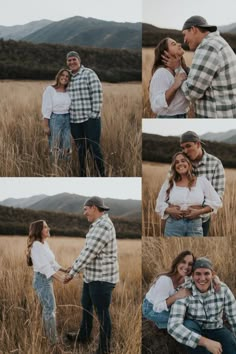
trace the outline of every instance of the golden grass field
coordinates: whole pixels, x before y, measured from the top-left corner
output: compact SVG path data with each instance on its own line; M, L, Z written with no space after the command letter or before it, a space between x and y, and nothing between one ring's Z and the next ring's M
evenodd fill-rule
M143 48L142 51L142 90L143 110L142 117L145 118L155 118L156 115L151 111L151 109L149 99L149 85L151 78L151 71L154 60L154 48ZM187 65L190 66L191 64L193 53L191 52L185 52L184 57Z
M37 354L51 353L50 349L44 336L41 324L41 309L32 286L33 269L26 265L24 254L26 243L26 237L9 237L1 236L0 241L1 256L0 261L1 268L0 277L1 284L0 297L1 314L0 321L0 353ZM141 240L118 240L118 244L120 271L120 280L113 293L111 308L111 315L113 324L112 345L112 354L140 354L141 328L141 313L140 309L141 299ZM54 280L54 287L57 306L57 317L58 331L62 338L67 331L78 331L82 310L81 311L80 297L82 288L82 274L68 284L64 285ZM72 238L51 238L49 242L58 262L63 266L70 266L78 255L84 243L84 239ZM88 347L80 345L67 347L65 352L85 354L95 351L98 341L98 324L95 317L92 342Z
M72 163L56 165L51 164L48 157L48 146L47 137L44 135L42 126L41 105L42 93L46 86L52 83L39 81L0 81L0 89L2 93L0 100L0 172L0 176L4 177L53 176L78 176L78 160L75 145L73 149ZM142 116L141 99L141 83L129 83L115 84L103 83L104 97L102 116L102 129L101 144L104 157L104 162L107 176L141 176L141 120ZM94 176L93 167L91 161L89 161L87 175Z
M144 162L143 165L142 184L143 188L142 190L143 194L142 205L142 216L143 236L161 236L160 223L160 217L155 211L156 198L165 179L169 168L169 164L154 163ZM231 236L236 235L236 220L235 222L236 207L235 203L236 197L236 169L225 169L226 175L226 187L223 202L223 206L217 213L216 217L213 216L209 233L210 236Z

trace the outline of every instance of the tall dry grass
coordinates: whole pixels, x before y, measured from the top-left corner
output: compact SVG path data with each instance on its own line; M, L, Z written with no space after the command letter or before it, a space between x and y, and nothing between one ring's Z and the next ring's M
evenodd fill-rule
M153 65L154 59L154 48L143 48L142 51L142 89L143 111L143 118L155 118L156 114L153 113L150 106L149 97L149 85L151 78L151 70ZM189 66L191 65L193 53L191 52L187 52L183 55L187 65Z
M143 170L142 187L143 185L142 214L143 236L161 236L161 231L160 218L155 211L156 199L163 183L166 178L168 172L169 166L168 164L154 163L147 163L143 162ZM212 217L211 225L209 233L210 236L229 236L236 235L236 222L235 218L236 210L236 206L235 202L236 198L236 170L232 169L225 169L226 175L226 185L222 208L217 213L216 217Z
M25 265L24 253L26 242L26 237L0 237L0 247L1 253L0 264L1 268L0 277L1 284L0 297L0 353L39 354L52 353L44 335L41 322L41 309L37 298L32 287L33 270ZM126 240L118 242L120 273L120 280L113 293L111 308L111 314L113 326L112 341L112 354L140 354L141 328L141 315L140 311L141 295L141 240L132 241ZM57 306L57 319L58 331L61 337L68 331L78 331L82 312L80 301L82 286L82 277L81 275L67 285L54 281L54 287ZM81 250L84 240L72 238L55 238L48 240L59 263L64 266L70 266ZM94 352L98 343L98 320L94 317L93 341L88 347L71 345L65 349L67 353L78 353L82 354Z
M41 99L44 88L50 83L30 81L0 81L0 87L1 93L0 104L0 176L20 177L37 176L78 176L78 160L75 146L73 146L73 154L71 163L51 164L48 155L48 146L47 139L43 132L41 114ZM103 152L106 171L107 176L141 176L141 170L141 84L137 83L115 84L103 83L104 99L102 115L102 129L101 144ZM87 176L94 176L93 165L91 159L88 160Z

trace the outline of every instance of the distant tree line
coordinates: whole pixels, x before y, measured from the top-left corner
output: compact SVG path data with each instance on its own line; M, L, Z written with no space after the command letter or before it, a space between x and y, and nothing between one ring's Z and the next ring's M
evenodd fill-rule
M82 64L89 67L94 70L102 81L112 82L141 81L141 51L131 50L111 49L91 48L75 46L68 46L56 44L34 44L29 42L0 39L0 79L15 79L50 80L54 79L56 74L61 67L66 67L66 54L71 50L78 51L81 57Z
M163 39L167 37L171 37L172 38L178 42L182 43L182 45L185 50L189 50L188 46L187 45L183 43L183 36L182 32L178 30L168 29L159 28L152 25L146 24L144 22L143 26L142 35L143 33L142 40L142 46L145 47L156 47L157 44ZM221 36L228 42L232 49L236 52L236 34L226 33L221 33Z
M144 161L156 162L167 163L171 163L172 156L177 152L181 150L178 137L166 136L168 137L157 135L144 133L142 143L142 157ZM236 153L235 155L236 148L236 144L230 144L219 142L204 141L206 145L202 147L209 153L214 155L219 158L222 162L225 168L236 168Z
M74 213L53 212L45 211L36 211L28 209L23 209L10 207L0 206L0 235L28 235L30 222L41 219L46 220L51 230L50 232L52 236L84 237L88 231L89 224L84 216ZM132 238L134 239L141 238L141 220L130 220L123 218L114 217L112 220L116 228L117 238L125 239L126 238Z

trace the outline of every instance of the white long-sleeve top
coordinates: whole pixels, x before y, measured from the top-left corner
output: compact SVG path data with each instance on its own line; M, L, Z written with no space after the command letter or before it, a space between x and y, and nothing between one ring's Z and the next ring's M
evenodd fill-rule
M47 242L42 243L38 241L34 241L34 242L31 249L31 257L33 265L33 268L35 272L39 272L43 274L48 278L49 278L58 271L61 267L57 262L56 263L55 257Z
M170 181L166 180L161 188L156 202L156 206L155 211L160 214L161 218L166 218L169 216L165 212L166 208L171 204L179 206L184 210L189 206L194 205L201 205L203 204L212 208L216 212L222 205L221 199L209 181L205 176L199 176L196 181L196 185L190 188L177 186L174 181L173 187L170 192L168 200L167 199L166 192L169 186L169 182Z
M153 304L153 310L156 312L169 311L166 301L169 297L175 294L179 288L185 287L189 283L192 278L188 276L185 277L185 282L180 285L179 285L177 289L175 289L171 278L170 277L165 275L161 275L151 287L147 293L145 297L147 300Z
M69 95L68 92L59 92L55 90L52 86L48 86L45 90L43 94L42 103L42 112L43 118L51 119L50 118L52 113L59 114L65 114L69 113L69 109L71 104L71 100Z
M186 113L189 103L185 97L180 87L176 92L174 97L168 107L168 105L166 100L165 93L174 83L174 76L170 72L170 71L165 68L158 68L153 75L150 83L149 96L152 111L158 115L164 115L168 116Z

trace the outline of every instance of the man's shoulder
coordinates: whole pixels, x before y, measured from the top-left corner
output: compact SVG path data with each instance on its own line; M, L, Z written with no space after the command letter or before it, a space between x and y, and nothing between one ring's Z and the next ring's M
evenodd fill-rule
M217 157L209 153L204 150L203 159L205 159L207 161L213 161L217 163L221 163L221 160Z

